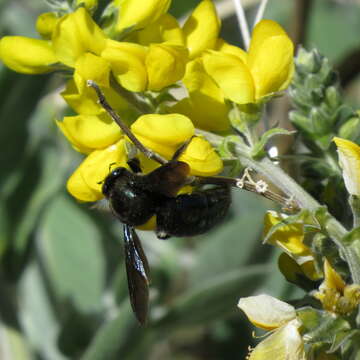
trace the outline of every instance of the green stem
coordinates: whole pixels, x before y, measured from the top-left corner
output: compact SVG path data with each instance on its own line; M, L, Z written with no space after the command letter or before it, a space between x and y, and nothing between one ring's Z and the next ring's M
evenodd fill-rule
M271 162L267 157L260 160L253 159L250 155L251 149L243 144L239 143L235 147L235 151L241 163L245 166L253 169L264 176L281 190L285 194L294 200L301 208L313 211L317 210L321 205L306 191L278 166ZM348 264L352 277L354 283L360 284L360 260L356 252L344 244L344 237L348 231L328 212L324 226L326 231L338 247ZM215 147L219 145L223 142L223 137L201 130L197 130L197 133L204 135Z

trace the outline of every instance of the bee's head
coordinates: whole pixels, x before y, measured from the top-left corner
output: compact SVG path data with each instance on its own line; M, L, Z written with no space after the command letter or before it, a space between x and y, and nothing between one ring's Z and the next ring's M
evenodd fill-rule
M124 177L128 177L129 174L131 174L130 171L123 167L117 167L108 174L106 178L102 181L103 185L102 186L102 192L104 196L108 198L110 194L111 191L119 179L123 178Z

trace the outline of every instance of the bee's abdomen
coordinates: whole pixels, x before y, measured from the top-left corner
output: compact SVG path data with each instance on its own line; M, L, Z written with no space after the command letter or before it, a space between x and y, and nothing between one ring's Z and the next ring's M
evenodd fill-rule
M157 236L160 238L166 238L170 236L195 236L206 232L223 220L227 213L231 202L230 188L226 186L220 186L215 188L195 192L188 194L179 195L174 198L170 198L156 210L157 220Z

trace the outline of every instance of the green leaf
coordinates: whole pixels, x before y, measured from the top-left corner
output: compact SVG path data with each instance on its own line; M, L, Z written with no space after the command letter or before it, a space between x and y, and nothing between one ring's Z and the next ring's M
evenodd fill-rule
M328 351L329 353L333 353L340 349L341 347L345 346L348 342L352 340L353 337L356 337L358 342L360 335L360 330L356 329L357 330L351 330L339 332L339 333L335 335L335 338L329 350Z
M263 134L262 135L259 141L254 146L251 152L251 156L255 158L261 157L265 155L264 149L267 143L273 136L280 135L291 135L297 132L294 131L290 131L285 129L279 128L274 128L267 131Z
M131 351L129 348L130 344L135 343L133 347L140 346L147 328L142 328L136 321L131 309L128 298L121 303L120 308L116 311L116 315L109 320L105 321L95 335L90 345L81 358L81 360L117 359L120 359L119 355L121 352L121 359L128 359L127 353Z
M18 299L19 303L19 319L26 336L33 348L43 355L43 359L62 360L66 360L59 352L57 348L57 336L59 329L55 314L45 287L44 280L39 265L34 262L27 266L26 270L20 282Z
M262 227L258 225L262 223L264 215L269 203L258 197L254 194L239 190L232 193L232 204L228 220L211 231L196 239L197 246L195 250L194 257L195 266L192 267L188 275L190 287L196 287L204 281L211 279L216 276L230 272L244 266L248 263L262 263L267 260L271 252L272 248L261 245L260 238ZM257 254L253 259L252 254Z
M324 342L332 344L336 337L336 335L344 331L351 329L350 324L346 320L341 317L335 317L331 314L327 312L314 309L310 307L306 307L297 310L297 314L301 321L304 329L303 335L306 340L307 344L314 344L320 342Z
M248 296L256 289L266 276L271 269L268 265L253 265L237 269L237 270L216 276L211 279L204 281L177 298L169 307L167 313L159 321L158 325L164 328L170 328L193 325L210 321L217 319L236 311L236 306L240 296L240 292L244 296Z
M98 311L101 307L101 299L104 288L105 265L103 252L101 246L101 236L96 226L88 216L76 206L75 201L68 196L61 194L49 207L40 227L39 240L39 248L52 286L56 296L63 300L73 302L76 307L83 312L89 312Z

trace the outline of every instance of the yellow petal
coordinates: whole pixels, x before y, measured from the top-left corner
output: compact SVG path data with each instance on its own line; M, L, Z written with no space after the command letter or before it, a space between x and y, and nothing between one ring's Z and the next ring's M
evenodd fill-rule
M249 54L254 54L258 52L261 47L263 42L267 39L272 37L281 36L287 36L287 35L283 28L276 22L272 20L262 19L254 28L252 34L249 50Z
M290 76L293 72L293 55L294 47L292 41L286 36L278 36L266 39L256 53L249 53L249 59L248 63L255 83L256 91L256 99L259 99L264 96L285 89L283 88L289 84Z
M180 156L179 160L188 163L191 169L191 174L198 176L210 176L219 174L223 168L223 164L221 159L215 151L215 150L208 141L200 137L193 138L183 154Z
M86 81L91 80L95 81L99 86L108 88L109 86L110 66L109 62L102 58L98 56L94 55L90 53L85 53L78 58L75 64L75 68L74 79L78 88L80 92L84 91L83 87L87 85Z
M339 158L339 163L341 167L343 172L343 176L346 188L349 193L353 195L360 196L360 147L356 144L348 140L336 137L333 139L336 144Z
M242 311L244 311L249 320L256 326L268 330L277 328L296 318L296 313L294 307L269 295L264 294L255 296L241 298L239 301L238 306Z
M147 84L147 73L145 65L145 60L147 49L140 45L132 43L120 42L112 40L108 40L107 45L101 56L108 61L117 80L123 87L130 91L138 92L145 91Z
M117 142L122 136L119 126L107 116L107 114L100 116L87 116L83 115L64 117L63 122L56 122L64 134L75 147L79 149L88 149L92 150L105 148Z
M106 45L105 36L100 28L92 19L84 7L82 7L72 13L61 18L58 22L53 33L52 41L56 55L60 61L73 68L77 59L82 55L88 52L99 56Z
M169 44L178 45L185 45L183 33L175 17L171 15L166 13L161 16L157 21L149 25L144 29L138 32L137 35L138 42L142 45L147 46L151 44L157 43L161 43L165 42Z
M170 44L151 44L145 62L148 74L148 89L154 91L159 91L164 88L181 80L184 75L186 65L188 58L188 52L184 47Z
M116 144L112 145L106 149L93 151L81 164L72 175L67 182L67 189L72 196L81 201L96 201L101 199L104 197L101 190L103 181L109 173L109 168L112 163L116 163L119 166L127 166L126 162L127 160L126 152L124 144L124 138Z
M196 127L210 131L225 131L229 129L228 108L221 90L212 79L204 70L201 59L197 58L186 65L186 72L183 81L189 92L189 98L185 98L178 102L171 108L171 112L180 113L189 117Z
M228 54L230 54L236 56L246 64L248 60L248 54L242 49L236 46L230 44L223 40L224 39L219 38L217 41L215 50Z
M247 66L236 56L216 51L207 51L203 57L203 63L206 71L214 80L221 89L225 97L239 104L245 104L254 102L255 98L255 91L253 79Z
M221 25L220 19L218 18L215 6L211 0L203 0L194 10L184 25L183 28L186 44L190 54L190 58L194 58L200 55L205 50L214 48L217 40Z
M194 135L195 129L190 119L180 114L168 114L166 115L154 114L141 115L132 125L131 130L145 146L157 152L161 155L170 159L179 146L183 144L187 140Z
M104 113L104 109L102 107L98 102L98 98L94 90L86 85L85 80L83 80L83 83L79 90L73 78L66 83L66 88L61 94L62 96L69 106L79 114L84 115L98 115ZM102 90L106 98L109 103L117 112L121 116L125 115L128 111L128 103L115 91L111 88L103 88Z
M139 29L143 28L152 23L157 21L163 14L167 12L171 2L171 0L145 0L147 1L139 0L121 0L120 3L119 19L117 25L117 30L121 31L129 27L134 27L134 29Z
M293 59L294 45L280 25L273 21L269 20L261 20L255 27L252 36L248 58L248 64L255 82L256 92L256 100L264 96L284 89L290 82L294 70Z
M219 101L201 92L193 92L189 98L185 98L177 102L172 107L168 108L170 112L182 114L190 118L195 126L196 127L204 130L216 132L222 132L228 130L230 125L228 117L228 108L224 101Z
M50 66L58 62L51 45L51 43L45 40L33 39L20 36L6 36L0 39L0 58L7 67L17 72L27 74L37 74L49 72L55 70Z
M339 292L343 292L344 289L346 284L345 283L342 279L341 277L330 264L326 258L325 257L324 266L324 282L321 286L322 289L324 287L328 289L333 289Z
M281 360L306 360L303 341L298 329L300 325L299 321L295 319L279 329L262 341L252 350L248 359L251 360L268 360L272 359Z
M43 13L38 16L36 23L36 29L39 34L45 39L51 39L54 30L57 23L60 18L53 12L46 12L48 13Z
M294 223L279 227L272 235L268 240L268 243L275 245L277 245L287 252L290 255L294 255L298 256L305 257L312 255L312 254L308 246L303 243L304 237L304 231L302 223ZM276 213L272 211L268 211L265 216L264 223L264 237L269 232L272 227L281 222L284 219Z

